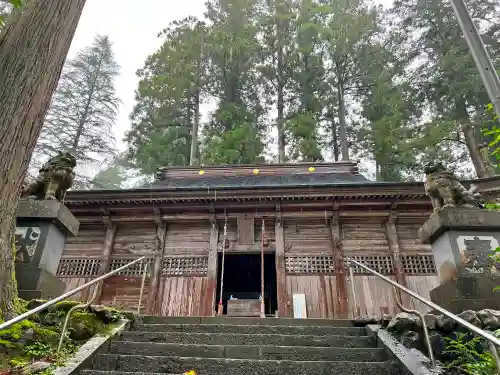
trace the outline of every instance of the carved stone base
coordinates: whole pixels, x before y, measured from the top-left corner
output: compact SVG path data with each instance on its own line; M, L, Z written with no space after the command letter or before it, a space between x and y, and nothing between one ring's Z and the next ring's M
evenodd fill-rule
M500 276L461 276L456 279L449 280L435 288L429 293L432 301L454 313L459 313L466 310L474 310L489 309L500 310L500 292L493 292L493 288L500 285Z
M36 298L47 299L52 299L63 294L65 290L65 283L56 276L41 268L35 267L29 264L16 264L16 278L18 286L18 291L19 297L28 300Z

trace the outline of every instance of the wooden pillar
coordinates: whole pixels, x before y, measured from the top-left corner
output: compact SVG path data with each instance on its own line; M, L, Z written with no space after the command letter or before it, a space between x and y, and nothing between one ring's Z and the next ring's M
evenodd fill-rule
M167 231L167 226L166 222L162 220L160 212L156 211L155 219L156 225L156 232L154 242L155 250L152 270L150 270L151 274L146 305L146 312L149 314L158 315L161 311L161 307L162 295L159 294L159 289L162 272L162 267Z
M216 219L214 214L211 220L211 228L210 237L209 252L207 270L207 289L205 295L204 316L215 316L215 301L217 282L217 268L219 231Z
M284 238L284 233L280 209L280 205L278 203L275 225L275 243L276 251L275 255L276 273L277 288L278 310L279 317L291 317L291 304L292 302L287 290L286 279L285 249Z
M109 272L110 262L116 234L116 223L113 222L109 213L110 212L105 212L102 218L102 221L106 228L106 231L102 250L100 260L100 266L98 276L101 276ZM105 280L97 284L96 288L98 288L96 295L97 297L95 302L100 302L102 295L102 286Z
M386 222L386 231L389 247L391 254L395 275L396 280L400 285L406 286L406 282L404 272L404 268L400 256L399 242L396 225L397 213L391 211ZM407 298L401 300L401 297L407 297L402 295L398 289L398 293L400 300L404 303Z
M347 279L342 243L342 229L340 223L340 217L338 207L334 207L334 213L330 221L330 238L334 261L336 278L337 298L337 307L336 309L337 313L335 318L348 318L349 314L349 307L347 285L346 277Z

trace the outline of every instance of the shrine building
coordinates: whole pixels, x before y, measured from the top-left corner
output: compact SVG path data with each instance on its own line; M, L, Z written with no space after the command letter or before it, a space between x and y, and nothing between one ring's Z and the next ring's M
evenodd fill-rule
M223 312L227 313L227 300L259 301L261 294L261 271L264 275L265 314L294 317L294 307L302 300L308 318L345 318L368 314L392 313L396 307L391 287L383 281L367 274L360 268L347 268L344 259L350 256L426 297L439 283L430 246L419 244L417 232L433 211L422 182L390 183L373 182L362 176L354 162L330 163L270 164L255 166L170 167L163 169L149 186L134 189L69 191L64 202L80 223L79 236L68 238L58 269L58 276L72 289L109 270L115 269L141 256L146 256L148 270L141 307L143 313L167 316L211 316L215 314L222 289ZM136 311L139 301L143 264L138 264L106 280L98 292L99 302ZM488 199L497 197L500 190L500 177L463 182L466 187L474 182ZM407 305L426 312L425 305L405 299ZM89 298L91 289L76 297L80 299ZM264 259L262 271L261 251Z

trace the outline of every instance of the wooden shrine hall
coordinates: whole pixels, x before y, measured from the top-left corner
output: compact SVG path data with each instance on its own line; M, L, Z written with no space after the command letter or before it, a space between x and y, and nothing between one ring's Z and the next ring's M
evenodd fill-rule
M169 167L160 171L152 184L141 189L69 191L65 203L80 222L79 236L68 239L57 273L71 289L141 256L146 256L148 270L141 307L143 313L170 316L213 316L216 312L222 289L223 312L228 314L227 301L265 301L265 314L294 317L294 301L305 301L305 311L308 318L344 318L367 314L393 313L395 307L391 286L357 268L346 268L343 257L351 257L398 281L424 296L439 284L430 246L419 244L416 232L432 212L430 200L425 196L423 182L383 183L371 181L359 174L356 162L273 164L254 166ZM106 280L98 293L101 303L137 310L142 278L142 265L138 264ZM500 187L499 177L473 181L487 197L497 197ZM410 305L425 312L425 306L410 301ZM92 291L88 290L75 298L86 299ZM264 275L264 288L261 284L261 271Z

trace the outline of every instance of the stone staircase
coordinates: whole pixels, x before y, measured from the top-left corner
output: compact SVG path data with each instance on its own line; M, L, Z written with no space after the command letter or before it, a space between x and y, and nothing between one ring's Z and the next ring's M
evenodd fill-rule
M106 353L100 354L95 358L93 369L81 371L81 375L181 374L192 369L199 375L397 375L401 374L398 364L390 359L384 348L377 347L375 338L367 336L365 328L353 327L348 320L341 321L312 319L301 320L277 318L238 318L216 317L211 318L187 317L151 317L145 316L137 327L124 332L111 343Z

